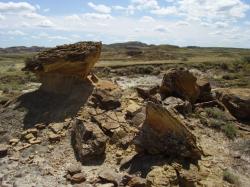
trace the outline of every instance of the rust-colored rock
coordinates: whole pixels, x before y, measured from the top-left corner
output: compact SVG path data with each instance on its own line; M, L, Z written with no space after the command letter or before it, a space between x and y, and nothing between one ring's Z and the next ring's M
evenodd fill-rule
M214 90L218 98L227 108L232 115L238 119L243 120L250 120L250 89L244 88L222 88Z
M160 92L162 96L163 99L169 96L175 96L190 101L191 103L195 103L198 98L200 94L199 86L196 84L197 79L194 75L187 70L183 69L170 69L164 76L162 82L162 84L160 88Z
M134 141L137 147L137 151L142 152L140 151L145 151L151 154L163 154L180 157L190 158L196 160L200 159L203 154L203 152L196 142L196 138L193 133L189 130L185 124L172 110L165 108L161 105L159 105L149 102L146 108L146 119L141 131Z

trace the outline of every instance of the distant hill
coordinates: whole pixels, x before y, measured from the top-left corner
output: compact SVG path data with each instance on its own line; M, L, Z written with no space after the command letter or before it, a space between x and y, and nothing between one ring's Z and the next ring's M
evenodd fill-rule
M15 47L1 48L0 49L0 53L27 53L34 52L38 52L42 51L46 49L45 47L31 46L33 47L17 46L13 46Z

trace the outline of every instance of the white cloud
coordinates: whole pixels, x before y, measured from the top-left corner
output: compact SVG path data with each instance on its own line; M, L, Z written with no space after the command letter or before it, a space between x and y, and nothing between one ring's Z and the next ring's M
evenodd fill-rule
M92 13L86 13L82 15L84 17L82 18L91 19L102 19L104 20L107 19L105 20L109 19L113 19L113 18L110 14L106 14Z
M55 23L53 23L49 20L47 19L45 19L43 20L36 25L36 26L44 28L48 28L56 26L53 24Z
M188 26L190 24L186 21L178 21L177 23L176 21L176 26Z
M105 5L101 4L97 5L91 2L89 2L88 5L89 6L92 8L96 11L100 13L109 14L111 12L111 8Z
M177 14L178 12L177 8L174 6L168 6L170 7L158 8L160 9L151 10L152 15L153 14L160 15L172 15L170 14L174 15L172 14Z
M0 21L3 20L5 20L5 16L0 14Z
M76 22L81 21L81 19L79 15L75 14L71 15L67 16L66 15L65 20Z
M161 33L165 33L169 31L165 26L161 25L157 26L154 28L154 31L161 32Z
M150 16L144 16L139 20L142 22L153 22L156 20Z
M9 35L18 36L22 36L27 35L25 33L19 30L10 30L12 31L8 31L7 34Z
M36 7L35 7L30 4L26 2L20 2L16 3L12 2L4 3L5 2L0 2L0 11L3 12L17 12L32 11L36 11Z
M131 0L131 2L132 6L133 6L137 9L141 10L142 8L142 10L145 9L155 9L159 8L159 6L157 0Z

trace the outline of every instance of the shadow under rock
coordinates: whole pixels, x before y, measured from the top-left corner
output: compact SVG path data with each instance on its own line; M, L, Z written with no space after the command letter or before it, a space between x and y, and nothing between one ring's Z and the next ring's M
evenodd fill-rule
M84 106L93 91L94 87L92 84L87 82L87 83L76 85L72 88L71 92L67 94L57 94L53 93L45 92L40 89L36 91L22 95L17 100L18 105L14 108L17 110L23 109L22 110L26 111L23 121L24 126L23 127L24 129L31 128L35 125L39 123L49 124L55 122L64 122L65 118L74 117L78 112L80 108Z
M153 166L157 166L170 165L173 163L177 163L183 167L181 168L189 169L191 163L196 165L199 164L195 161L188 160L181 158L173 158L162 155L156 155L142 154L138 154L133 157L133 158L126 162L121 165L120 170L124 170L130 174L139 174L142 176L140 177L146 178L147 174L151 171Z

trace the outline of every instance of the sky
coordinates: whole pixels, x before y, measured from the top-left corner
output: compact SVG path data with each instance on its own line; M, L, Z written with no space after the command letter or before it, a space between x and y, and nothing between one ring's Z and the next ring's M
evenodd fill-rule
M0 47L19 46L46 46L50 47L62 44L88 40L101 41L108 44L113 43L131 41L139 41L151 44L169 44L181 46L223 47L231 47L250 48L250 0L108 0L104 1L98 0L25 0L21 1L15 0L10 1L6 0L0 0Z

